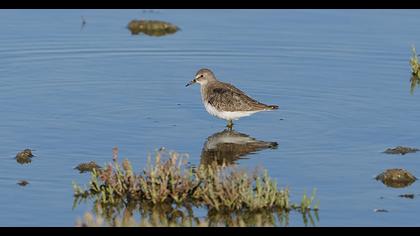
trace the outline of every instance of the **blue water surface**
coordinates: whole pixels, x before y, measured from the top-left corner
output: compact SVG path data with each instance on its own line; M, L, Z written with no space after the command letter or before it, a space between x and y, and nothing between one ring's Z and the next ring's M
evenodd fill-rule
M382 153L386 148L401 145L419 147L420 91L410 94L410 67L411 45L420 45L420 10L159 10L153 13L140 10L0 10L0 16L0 190L0 226L73 226L77 218L92 207L88 204L72 209L73 198L72 181L82 184L89 182L89 174L80 174L73 168L80 163L93 160L102 165L111 161L113 147L118 146L121 158L128 158L138 171L145 167L147 155L161 147L189 154L191 163L200 163L200 155L207 138L224 129L226 122L210 116L202 105L198 86L184 87L201 67L211 68L219 80L232 83L259 101L280 106L279 111L259 113L235 122L235 130L260 140L278 142L278 148L259 151L238 162L239 166L248 169L264 166L280 185L289 187L293 201L298 202L305 191L309 193L316 187L320 206L318 226L419 226L420 198L408 199L397 195L409 193L420 194L418 182L401 189L389 188L373 178L387 168L403 168L420 177L420 153L397 156ZM131 35L126 26L131 19L156 19L170 21L182 29L175 34L161 37ZM35 156L29 165L20 165L13 159L16 153L26 148L34 149ZM303 226L302 216L291 213L290 226ZM21 178L30 181L25 188L16 184ZM376 213L373 209L387 209L387 213ZM86 25L81 28L81 15L86 19Z

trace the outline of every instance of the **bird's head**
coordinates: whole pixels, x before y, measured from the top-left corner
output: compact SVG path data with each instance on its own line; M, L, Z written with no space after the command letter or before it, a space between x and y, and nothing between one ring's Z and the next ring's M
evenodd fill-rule
M201 85L207 84L209 81L216 80L215 76L211 70L203 68L204 69L201 69L196 73L195 78L186 85L187 86L192 85L190 84L198 83Z

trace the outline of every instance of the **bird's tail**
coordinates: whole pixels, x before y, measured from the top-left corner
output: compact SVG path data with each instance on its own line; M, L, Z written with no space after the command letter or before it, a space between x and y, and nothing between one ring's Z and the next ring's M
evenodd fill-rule
M279 107L280 106L274 105L269 105L267 106L269 110L277 110Z

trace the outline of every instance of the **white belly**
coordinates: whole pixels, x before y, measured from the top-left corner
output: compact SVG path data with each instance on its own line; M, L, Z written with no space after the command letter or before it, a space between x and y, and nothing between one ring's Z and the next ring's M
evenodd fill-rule
M219 111L214 107L208 103L204 102L204 105L207 112L212 115L222 119L229 120L236 120L242 117L249 116L259 111L243 111L235 112L223 111Z

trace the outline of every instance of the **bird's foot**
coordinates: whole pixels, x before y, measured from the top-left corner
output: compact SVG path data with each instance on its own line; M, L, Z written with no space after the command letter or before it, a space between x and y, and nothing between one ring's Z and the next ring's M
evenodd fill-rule
M226 126L230 132L231 131L233 130L233 122L230 120L229 120L227 125Z

